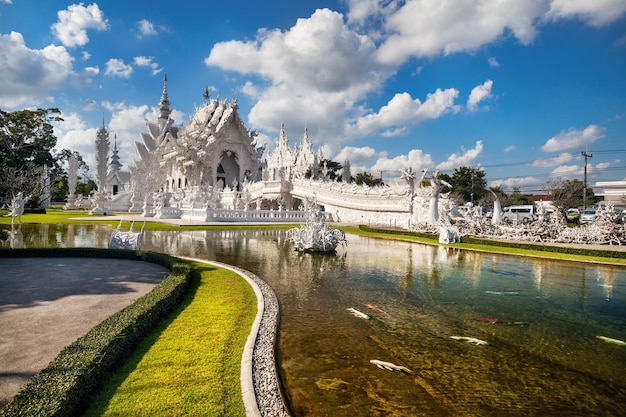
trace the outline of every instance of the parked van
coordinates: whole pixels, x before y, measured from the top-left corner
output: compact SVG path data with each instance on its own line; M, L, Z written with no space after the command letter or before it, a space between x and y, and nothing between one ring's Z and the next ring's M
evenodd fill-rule
M512 223L527 223L535 220L537 213L537 209L535 205L520 205L518 206L513 206L505 207L501 218L503 222Z

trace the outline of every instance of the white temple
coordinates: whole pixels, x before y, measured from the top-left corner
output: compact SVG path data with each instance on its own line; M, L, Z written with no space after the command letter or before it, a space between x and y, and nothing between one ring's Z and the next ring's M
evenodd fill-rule
M305 221L309 202L314 200L320 205L328 221L388 225L406 228L413 224L439 222L438 196L438 180L434 175L431 187L416 186L414 175L404 176L398 182L380 187L360 186L350 182L350 162L345 159L342 177L337 181L330 181L321 150L316 151L306 129L299 146L291 146L283 125L273 147L267 150L256 143L257 133L247 129L239 115L236 99L229 102L210 97L207 87L204 92L204 103L197 108L185 124L176 127L172 118L165 75L159 107L159 114L156 120L146 122L146 131L136 143L137 158L129 173L120 170L116 137L106 176L102 175L102 187L107 190L108 203L94 212L126 211L140 213L145 217L189 219L207 221ZM98 132L98 143L108 145L108 134L102 127Z
M185 125L175 126L172 119L165 76L157 120L146 122L147 132L141 134L141 142L136 142L137 158L129 173L121 170L117 149L117 137L108 165L109 135L103 125L97 132L96 149L98 191L92 195L92 214L107 214L117 211L140 213L142 217L173 218L210 222L228 221L249 222L306 222L311 211L318 213L317 222L340 222L409 229L439 233L441 243L454 243L467 235L483 237L493 236L524 240L610 244L626 244L626 233L623 225L604 212L613 214L613 207L601 212L596 222L573 230L567 228L563 217L538 216L537 221L519 225L503 224L500 219L501 208L496 197L492 220L482 215L482 208L469 206L457 207L447 194L440 194L442 184L448 186L435 170L430 176L427 170L422 170L421 178L417 178L411 167L398 167L400 178L394 182L374 187L352 183L349 159L344 160L342 178L330 180L321 151L315 151L306 128L300 146L291 147L283 125L273 147L267 150L256 143L257 132L246 129L239 115L236 100L229 102L210 97L205 87L203 105L196 109Z

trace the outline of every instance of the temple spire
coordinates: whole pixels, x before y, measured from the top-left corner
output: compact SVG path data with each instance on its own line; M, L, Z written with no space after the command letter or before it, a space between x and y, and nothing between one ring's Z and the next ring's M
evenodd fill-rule
M166 121L168 120L171 113L171 111L169 107L170 103L168 98L167 87L167 74L164 74L164 80L163 89L161 99L159 103L159 119Z
M112 173L118 172L122 166L122 165L119 161L120 158L118 154L119 152L117 146L117 136L115 133L114 140L114 146L112 151L112 155L110 159L109 168L109 175Z

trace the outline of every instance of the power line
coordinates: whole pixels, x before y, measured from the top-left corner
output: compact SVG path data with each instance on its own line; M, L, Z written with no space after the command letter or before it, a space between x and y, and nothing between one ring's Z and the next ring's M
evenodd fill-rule
M557 162L562 159L565 160L571 160L572 156L568 155L563 157L549 157L530 160L515 162L505 163L499 164L481 165L481 168L489 168L504 167L517 166L528 165L543 161L550 161ZM588 152L599 153L626 153L626 149L619 149L615 150L594 150Z

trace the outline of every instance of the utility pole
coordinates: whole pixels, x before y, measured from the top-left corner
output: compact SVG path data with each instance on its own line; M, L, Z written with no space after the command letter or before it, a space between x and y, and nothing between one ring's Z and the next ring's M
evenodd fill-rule
M594 157L593 156L593 155L584 151L580 152L584 157L584 179L583 200L583 211L586 210L586 200L587 180L587 166L588 158Z
M474 172L475 172L473 167L471 167L471 194L470 192L471 198L471 202L472 208L474 205Z

